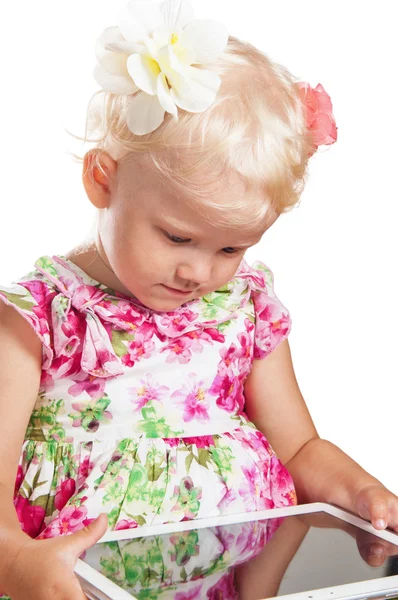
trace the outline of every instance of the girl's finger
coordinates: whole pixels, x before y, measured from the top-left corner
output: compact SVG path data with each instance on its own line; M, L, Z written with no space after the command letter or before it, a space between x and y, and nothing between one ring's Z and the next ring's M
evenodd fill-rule
M387 500L377 491L370 490L367 499L368 505L368 509L371 523L376 529L381 530L386 529L388 521L388 504Z

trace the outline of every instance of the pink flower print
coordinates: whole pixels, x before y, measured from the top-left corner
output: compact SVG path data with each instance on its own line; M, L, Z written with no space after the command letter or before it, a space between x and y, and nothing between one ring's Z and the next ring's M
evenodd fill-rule
M273 456L271 462L271 469L270 473L271 483L272 497L276 507L293 505L297 504L297 499L293 481L289 472L276 456Z
M242 471L245 476L245 479L242 483L239 489L239 495L244 499L245 505L248 510L257 510L257 501L260 495L261 481L260 474L257 466L253 465L252 467L248 468L243 466Z
M73 506L67 506L62 509L59 515L46 528L40 536L42 538L50 538L76 532L80 530L92 521L92 519L87 519L87 509L84 505L79 507Z
M189 377L192 381L173 393L171 397L176 398L180 405L182 403L184 408L183 417L184 422L188 422L195 419L201 423L206 423L209 419L208 411L209 407L209 403L206 397L206 392L204 388L204 380L195 383L196 373L190 373Z
M264 470L268 469L269 461L271 455L273 455L273 452L268 442L265 437L260 431L248 432L244 432L238 428L234 433L234 437L241 443L242 447L246 449L253 450L261 460L264 466L263 469Z
M255 335L254 358L263 358L273 350L283 338L285 338L289 331L291 322L288 313L284 313L280 305L276 299L261 293L253 293L253 300L256 312L256 328Z
M28 499L18 495L14 501L14 504L19 521L24 532L31 537L34 538L38 535L43 525L45 516L45 510L40 506L34 506L29 503Z
M174 600L200 600L201 598L201 594L202 584L198 586L200 587L196 587L187 592L179 592L174 596Z
M135 363L144 358L149 359L153 353L155 349L155 344L152 338L153 331L151 331L149 336L141 331L135 334L134 340L128 343L128 354L125 354L122 358L122 362L127 366L132 367Z
M180 444L182 438L176 437L174 438L163 438L163 440L169 448L176 447Z
M217 505L219 509L223 512L225 512L229 505L235 501L237 497L237 492L233 489L228 489L226 485L225 488L225 493L221 500Z
M246 331L249 335L252 332L255 327L255 325L249 318L245 318L244 323Z
M252 354L252 346L251 339L250 335L246 332L244 333L242 332L238 334L238 338L241 345L240 354L240 363L248 361L251 362Z
M220 408L231 413L235 411L237 412L244 406L244 400L241 389L241 384L237 378L232 374L225 374L224 376L220 375L217 375L214 380L209 391L210 395L218 396L216 400L216 405Z
M177 337L181 332L185 331L190 324L198 317L198 313L193 312L189 309L185 309L184 311L180 312L175 312L167 313L161 316L158 321L158 325L162 332L163 332L169 337Z
M162 348L159 352L165 352L169 351L169 354L166 360L168 363L177 361L181 364L185 364L189 362L191 358L192 354L190 349L193 343L192 339L186 336L173 340L171 340L168 345Z
M187 445L194 445L198 448L207 448L215 445L214 438L212 435L205 435L201 436L197 436L187 437L182 438L184 443Z
M30 292L32 296L36 301L38 305L42 307L49 306L53 297L56 295L56 291L51 288L50 286L42 281L37 280L33 280L28 282L21 282L22 285Z
M168 393L169 392L169 388L153 381L153 374L148 373L145 379L140 379L141 386L129 388L134 405L134 410L141 410L148 402L153 401L161 402Z
M62 510L67 503L73 495L75 493L76 485L75 481L70 478L63 481L57 490L55 497L55 508L58 510Z
M79 374L74 376L73 379L76 383L67 390L69 394L74 397L80 397L85 391L92 399L98 399L102 397L105 389L106 382L104 378L95 377L91 375L86 375L83 371Z
M86 456L82 462L80 463L78 473L78 482L77 486L79 489L90 474L94 466L94 463L90 460L89 456Z
M220 354L223 359L219 366L219 373L225 373L230 370L233 365L237 364L238 360L241 356L241 351L237 348L235 344L232 343L228 348L224 347L220 349Z
M237 538L236 547L238 551L241 556L246 555L245 557L246 559L253 556L253 552L258 548L258 536L259 530L262 526L262 524L258 522L248 522L240 525L241 531Z
M218 600L222 599L229 600L238 600L238 594L235 585L235 578L234 569L231 568L218 582L207 591L207 600Z
M210 336L213 341L218 341L216 342L224 343L225 341L225 335L220 332L217 328L207 327L206 327L204 331L205 332Z
M216 527L215 530L217 538L219 539L223 547L223 553L233 548L235 541L235 535L228 531L228 526L223 526L219 527Z
M115 527L115 531L120 530L122 530L133 529L138 527L138 523L134 520L130 518L126 519L123 519L118 522Z
M95 308L98 315L103 317L105 321L109 321L118 327L124 330L133 332L140 328L141 332L144 325L150 325L142 322L145 317L139 310L136 310L131 300L125 300L121 298L116 302L105 299ZM155 330L151 324L151 326L152 332Z

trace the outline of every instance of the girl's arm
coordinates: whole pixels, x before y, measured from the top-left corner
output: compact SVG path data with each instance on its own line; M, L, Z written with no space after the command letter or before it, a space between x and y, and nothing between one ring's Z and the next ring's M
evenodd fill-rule
M364 518L369 519L376 528L381 529L387 525L398 531L398 498L336 446L325 440L320 439L307 408L295 377L288 340L285 340L264 359L254 360L252 370L245 384L246 412L249 417L264 434L279 457L291 474L295 483L299 503L322 501L334 504L358 514Z
M15 600L60 600L87 600L73 571L77 559L82 552L95 543L107 530L107 518L102 516L80 531L64 537L35 541L22 532L13 503L13 498L17 469L27 425L38 394L41 374L42 354L41 343L31 327L14 309L0 302L0 595L6 593Z
M12 308L0 301L0 557L0 582L3 578L2 571L6 572L20 543L26 540L28 536L22 532L13 503L13 497L18 463L26 429L39 390L42 356L41 342L28 323Z

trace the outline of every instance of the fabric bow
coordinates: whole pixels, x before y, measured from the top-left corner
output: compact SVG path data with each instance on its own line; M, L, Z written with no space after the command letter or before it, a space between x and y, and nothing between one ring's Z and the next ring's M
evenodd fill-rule
M264 290L265 283L263 273L254 270L243 260L234 278L223 288L205 296L186 303L171 312L160 312L149 309L140 303L138 299L128 297L108 289L90 278L74 264L62 257L53 256L40 258L35 265L37 269L52 285L56 293L51 300L51 315L53 334L53 346L56 357L73 357L77 351L82 337L81 362L82 370L95 377L112 377L124 373L124 367L111 342L113 330L133 332L145 325L149 331L152 327L159 339L176 338L198 329L213 328L222 323L231 320L248 301L253 290Z

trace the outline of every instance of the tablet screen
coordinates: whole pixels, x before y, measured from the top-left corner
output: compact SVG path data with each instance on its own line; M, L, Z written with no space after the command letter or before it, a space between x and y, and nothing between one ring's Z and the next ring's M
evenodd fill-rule
M398 547L330 515L322 512L312 514L300 515L151 536L98 544L88 550L83 560L137 599L214 600L243 598L253 600L380 578L398 574ZM384 558L376 556L378 548L384 552Z

